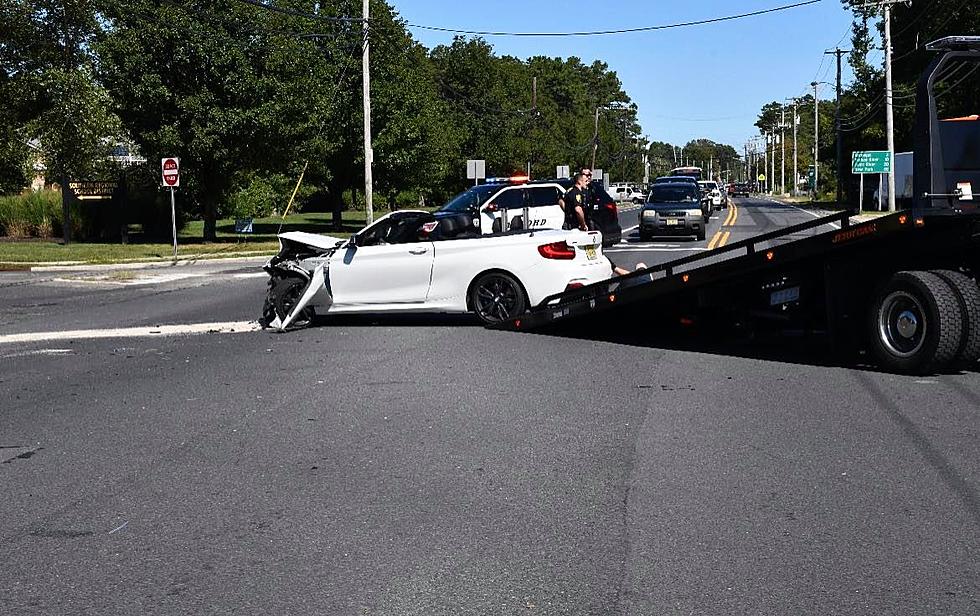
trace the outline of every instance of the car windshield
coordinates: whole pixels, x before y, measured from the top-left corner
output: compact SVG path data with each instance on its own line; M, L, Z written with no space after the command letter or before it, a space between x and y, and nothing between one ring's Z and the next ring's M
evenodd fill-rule
M471 188L457 195L438 211L445 212L463 213L477 209L490 197L501 188L499 185L484 185Z
M648 203L688 203L697 201L697 196L692 186L678 185L656 185L652 189L648 199Z
M703 182L701 183L704 188L708 190L714 190L718 188L717 184L714 182Z

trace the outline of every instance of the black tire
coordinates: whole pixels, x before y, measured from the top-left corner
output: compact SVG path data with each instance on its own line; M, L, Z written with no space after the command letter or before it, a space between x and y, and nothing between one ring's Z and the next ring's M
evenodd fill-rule
M920 374L933 372L949 364L954 358L960 345L963 329L963 315L954 289L936 274L920 271L908 271L895 273L874 297L868 317L871 350L884 368L895 371Z
M642 232L638 232L638 236L640 241L643 242L650 241L653 237L648 234L646 234Z
M471 309L485 324L490 325L502 322L523 314L527 309L527 300L523 289L518 281L511 276L502 272L489 272L480 276L471 284L469 296Z
M263 325L267 326L277 317L281 320L285 319L300 298L308 282L298 277L287 277L271 279L263 314ZM314 308L308 306L301 311L289 326L289 329L298 329L307 327L312 324L315 314Z
M706 239L706 230L703 226L698 230L697 234L697 238L700 242Z
M957 365L966 365L974 363L980 358L980 289L974 279L962 273L951 270L934 270L930 271L945 281L955 292L963 317L963 330L960 342L953 361Z

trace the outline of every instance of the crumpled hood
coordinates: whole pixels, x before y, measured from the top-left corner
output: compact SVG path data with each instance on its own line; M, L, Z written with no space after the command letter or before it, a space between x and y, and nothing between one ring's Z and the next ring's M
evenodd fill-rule
M335 248L338 243L346 241L342 238L299 231L278 234L279 238L293 242L307 245L324 250L329 250Z

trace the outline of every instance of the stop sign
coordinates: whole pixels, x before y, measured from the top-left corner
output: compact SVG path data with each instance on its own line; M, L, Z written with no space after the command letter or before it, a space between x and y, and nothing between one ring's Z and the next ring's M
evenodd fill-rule
M163 158L161 163L162 167L162 180L164 185L170 187L179 187L179 158Z

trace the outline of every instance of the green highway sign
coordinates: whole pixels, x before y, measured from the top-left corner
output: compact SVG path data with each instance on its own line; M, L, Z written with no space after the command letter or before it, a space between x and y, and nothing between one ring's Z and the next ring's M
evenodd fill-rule
M892 164L890 152L886 151L854 151L852 154L852 174L890 173L892 169Z

